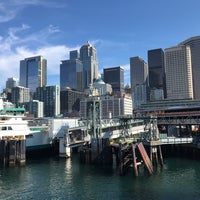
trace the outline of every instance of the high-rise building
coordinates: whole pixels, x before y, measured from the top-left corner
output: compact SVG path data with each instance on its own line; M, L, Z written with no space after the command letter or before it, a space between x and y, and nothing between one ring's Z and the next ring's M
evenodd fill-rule
M20 86L21 86L29 88L31 93L36 91L36 88L46 86L47 80L47 60L45 59L41 56L34 56L36 57L25 58L25 59L20 61Z
M11 77L13 78L8 78L6 82L6 87L3 92L4 92L5 96L6 94L6 99L11 102L12 100L12 95L11 91L12 93L12 88L18 87L19 85L19 79L17 78Z
M62 62L60 65L60 85L61 91L66 89L66 87L71 87L69 88L75 89L81 91L83 91L83 67L82 63L79 59L70 57L70 59L68 60L60 61Z
M165 58L166 78L167 98L168 99L193 99L193 93L192 72L192 67L191 56L190 47L188 46L181 45L177 46L165 49Z
M113 94L117 94L118 93L122 94L124 91L124 69L122 67L118 66L119 67L105 68L104 67L103 72L104 82L110 84L112 87Z
M11 102L17 106L19 106L19 104L29 102L30 100L30 93L29 88L24 87L20 86L18 86L13 88L12 87L11 96Z
M101 109L100 111L102 119L114 118L118 118L125 115L132 115L133 112L132 101L131 97L129 95L125 95L121 97L112 96L108 95L104 95L106 96L100 96L99 99L101 105L100 109ZM89 98L87 97L80 102L80 115L83 119L87 119L87 102L90 101L90 96Z
M35 99L44 102L44 116L47 117L52 117L56 116L60 114L60 87L56 85L57 86L52 86L40 87L36 88Z
M146 62L141 58L137 56L135 57L131 57L130 60L130 75L131 87L132 91L133 91L136 85L146 85L147 87L148 83L148 66Z
M156 89L161 90L163 90L164 95L166 98L166 94L165 89L166 91L165 76L164 59L164 51L160 48L161 49L157 49L149 50L148 53L148 67L149 73L148 71L149 80L149 86L150 90L154 90L155 91Z
M192 67L193 87L194 93L194 99L200 99L200 91L199 87L200 83L200 50L200 36L195 36L197 37L192 37L180 43L180 45L185 45L190 46L191 53Z
M79 116L80 106L80 102L84 95L83 92L82 92L68 88L65 88L67 89L61 91L60 94L60 113L64 116Z
M96 48L87 42L87 44L83 45L80 49L80 60L82 61L83 67L83 77L84 85L83 83L84 88L88 87L91 83L92 84L95 79L98 78L98 62L96 52Z
M146 62L141 58L137 56L135 57L131 57L130 60L130 77L132 96L133 104L133 108L135 109L139 107L141 103L143 103L147 101L147 95L148 77L148 66Z
M6 82L6 89L11 89L11 88L19 86L19 79L17 78L11 77L13 78L8 78Z

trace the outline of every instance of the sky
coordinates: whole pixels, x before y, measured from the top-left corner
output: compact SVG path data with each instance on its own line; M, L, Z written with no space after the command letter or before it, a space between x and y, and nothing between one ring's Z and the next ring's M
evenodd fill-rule
M104 68L120 66L124 68L125 85L130 83L130 57L139 56L147 62L147 54L148 50L160 48L164 49L177 45L181 42L191 37L200 35L200 0L107 0L12 0L0 0L0 92L5 88L6 80L11 77L19 78L19 70L20 60L30 57L40 55L47 59L47 85L59 85L60 81L59 77L61 60L69 59L69 51L73 50L77 50L88 41L96 47L99 66L99 74L102 74Z

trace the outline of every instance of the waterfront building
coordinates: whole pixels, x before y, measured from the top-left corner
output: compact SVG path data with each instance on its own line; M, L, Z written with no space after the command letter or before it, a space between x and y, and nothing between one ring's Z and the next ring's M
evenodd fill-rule
M73 51L73 55L70 51L70 58L69 60L65 60L61 61L63 63L61 64L60 65L60 84L61 92L63 89L64 91L66 87L69 87L76 90L83 91L83 65L81 61L75 57L74 52L76 52L77 51Z
M35 92L37 87L41 87L46 86L47 80L47 60L45 59L41 56L34 56L36 57L25 58L25 59L20 61L20 86L26 87L29 88L31 93Z
M156 89L151 89L150 92L150 101L154 101L163 100L164 94L164 93L163 89L158 89L154 88Z
M121 93L120 94L124 93L124 69L122 67L118 66L117 67L105 68L104 67L103 72L104 82L110 84L112 86L113 94L117 94Z
M192 72L192 68L191 55L190 48L189 46L179 45L180 46L176 46L169 48L165 49L165 57L166 77L167 98L168 99L193 99L193 93Z
M13 87L11 90L11 102L17 106L19 106L19 104L25 103L30 101L30 92L29 88L24 87L20 86L16 86L18 87Z
M88 42L80 48L80 59L83 65L83 87L85 88L89 86L91 84L93 84L93 82L97 77L98 79L98 62L96 52L96 48L93 46Z
M148 51L148 75L149 85L151 96L152 98L149 100L156 99L156 97L153 97L154 92L151 93L151 89L152 90L158 89L159 91L162 90L164 95L162 98L163 100L165 96L166 98L166 92L165 75L164 58L164 52L160 47L159 49L155 49L151 50Z
M133 104L133 108L136 109L142 102L146 102L147 100L147 96L148 78L148 64L143 59L138 56L134 57L131 57L130 60L130 77L132 94Z
M40 87L36 88L35 99L40 101L44 102L44 116L47 117L54 117L59 115L60 113L60 87L56 85L57 86L52 86Z
M133 111L132 102L130 95L125 95L121 97L112 96L108 95L103 95L105 96L99 96L98 98L100 102L101 106L101 111L100 111L102 119L114 118L118 118L127 115L132 115ZM86 119L87 119L87 102L90 101L90 97L83 99L80 103L80 114L81 118Z
M196 36L185 40L179 44L182 45L190 46L191 53L192 69L193 86L194 94L194 99L200 99L200 92L199 88L200 82L200 55L200 36Z
M64 116L79 116L80 106L80 102L84 95L84 93L70 88L66 88L66 89L61 91L60 94L60 114L62 114Z

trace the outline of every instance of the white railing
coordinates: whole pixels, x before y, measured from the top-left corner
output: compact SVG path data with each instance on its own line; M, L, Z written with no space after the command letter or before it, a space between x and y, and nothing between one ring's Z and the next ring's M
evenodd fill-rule
M160 140L162 144L179 144L188 143L192 143L193 142L193 138L192 137L180 138L172 137L169 137L165 138L161 138Z

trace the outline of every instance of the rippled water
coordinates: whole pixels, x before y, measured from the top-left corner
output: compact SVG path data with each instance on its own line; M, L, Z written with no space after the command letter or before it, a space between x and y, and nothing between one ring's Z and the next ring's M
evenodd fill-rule
M169 158L165 159L165 164L162 170L158 170L154 175L150 176L146 174L135 177L131 171L124 176L119 176L117 167L97 167L92 165L80 164L78 155L74 155L71 159L46 158L40 159L28 159L25 167L16 167L0 170L0 199L39 199L43 200L50 199L91 200L99 200L112 199L116 200L120 199L124 200L135 199L150 199L154 200L159 199L200 199L200 161L191 160L180 158Z

